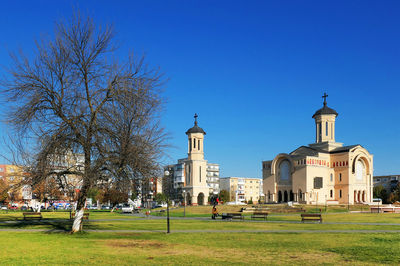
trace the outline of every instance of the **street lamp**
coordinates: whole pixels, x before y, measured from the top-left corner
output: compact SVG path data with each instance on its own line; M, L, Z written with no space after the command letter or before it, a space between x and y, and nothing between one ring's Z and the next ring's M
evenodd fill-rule
M169 194L168 192L167 199L167 233L170 233L170 226L169 211ZM164 173L164 177L166 177L170 178L170 173L167 169Z
M185 214L186 200L186 191L184 188L183 192L184 196L184 215L183 215L185 218Z

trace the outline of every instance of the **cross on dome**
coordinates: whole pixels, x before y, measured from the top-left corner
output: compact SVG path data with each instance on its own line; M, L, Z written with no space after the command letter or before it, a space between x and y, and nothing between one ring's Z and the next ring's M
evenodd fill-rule
M198 116L196 112L194 116L195 120L194 124L197 126L198 122L197 124L197 120Z
M326 91L322 97L323 99L324 97L324 102L323 103L325 107L327 104L326 99L328 96L326 93Z

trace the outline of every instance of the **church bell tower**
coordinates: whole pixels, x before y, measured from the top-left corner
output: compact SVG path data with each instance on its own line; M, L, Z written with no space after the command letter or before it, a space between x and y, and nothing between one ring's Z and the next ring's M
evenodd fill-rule
M206 135L206 133L203 129L198 126L198 122L197 121L198 116L196 113L194 117L195 119L194 126L187 131L186 134L188 137L188 159L191 160L204 160L204 135Z
M330 142L335 142L335 120L338 115L338 113L333 109L328 107L327 104L326 99L328 96L325 92L322 98L324 98L323 107L315 112L315 114L311 117L315 119L316 131L316 139L315 143Z
M206 133L203 129L198 126L197 114L195 114L194 126L186 131L186 135L188 136L188 157L185 163L185 183L184 188L190 196L190 203L196 205L202 205L207 204L207 200L209 195L209 189L207 185L207 162L204 158L204 137Z

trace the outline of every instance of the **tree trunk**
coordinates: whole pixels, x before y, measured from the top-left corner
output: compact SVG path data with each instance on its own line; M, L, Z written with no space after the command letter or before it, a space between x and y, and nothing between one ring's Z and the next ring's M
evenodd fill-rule
M83 216L85 207L86 197L86 193L88 189L88 186L83 186L80 192L80 194L78 198L77 203L75 215L75 217L72 228L72 233L74 233L78 232L82 230Z
M78 232L82 230L82 226L84 210L84 205L83 207L79 209L77 207L77 210L75 214L75 217L72 228L72 233L74 233Z

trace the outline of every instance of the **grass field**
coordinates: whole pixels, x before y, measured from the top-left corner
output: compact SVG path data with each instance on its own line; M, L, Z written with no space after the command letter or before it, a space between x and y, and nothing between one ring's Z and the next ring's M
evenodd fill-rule
M247 217L246 221L214 221L202 217L207 215L205 207L188 207L186 210L189 217L200 217L184 219L177 217L171 219L171 234L166 234L166 217L139 217L106 212L90 212L90 221L85 223L86 232L72 235L66 232L52 232L53 229L69 229L72 222L67 220L69 213L57 212L43 213L44 220L39 222L19 222L23 214L19 212L0 213L0 238L3 245L0 251L0 264L8 265L35 264L53 265L67 264L104 265L112 264L121 265L158 265L162 264L177 265L257 264L320 264L369 265L386 264L399 265L400 258L400 214L384 214L329 212L323 215L324 223L299 223L300 214L271 214L268 218L269 222L260 221L254 222ZM14 229L47 229L43 232L18 231ZM399 230L394 233L377 232L373 230ZM122 232L116 230L148 230L146 231L128 231ZM253 232L256 230L268 230L272 232ZM98 232L89 230L112 230L105 232ZM332 233L332 229L346 232Z

